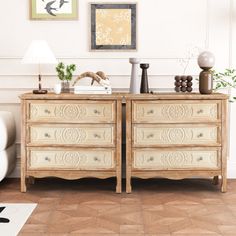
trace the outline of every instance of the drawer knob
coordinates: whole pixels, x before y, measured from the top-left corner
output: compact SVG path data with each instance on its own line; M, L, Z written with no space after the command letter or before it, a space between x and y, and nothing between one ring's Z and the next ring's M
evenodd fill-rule
M198 161L202 161L203 159L203 157L199 157L198 160Z
M99 110L95 109L94 112L94 114L100 114L101 112Z
M200 135L199 133L197 137L199 138L203 137L203 133L200 133Z
M100 162L100 159L98 157L94 157L94 161L96 161Z
M154 110L150 110L146 113L149 114L153 114L154 112Z
M50 162L51 161L49 157L45 157L45 160Z
M196 112L199 114L203 113L203 110L201 109Z
M151 157L146 161L150 162L154 160L154 157Z
M147 138L153 138L154 136L154 134L151 134L147 135Z
M51 110L46 109L43 111L48 114L52 113L49 111Z
M44 136L48 138L50 138L50 135L47 133L45 133Z
M100 138L102 137L98 134L94 134L94 137L96 138Z

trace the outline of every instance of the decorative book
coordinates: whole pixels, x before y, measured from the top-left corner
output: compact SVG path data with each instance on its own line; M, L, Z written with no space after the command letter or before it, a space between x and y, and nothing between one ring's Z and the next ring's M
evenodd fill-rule
M111 94L112 92L112 90L110 86L103 86L105 87L101 86L74 86L74 94Z

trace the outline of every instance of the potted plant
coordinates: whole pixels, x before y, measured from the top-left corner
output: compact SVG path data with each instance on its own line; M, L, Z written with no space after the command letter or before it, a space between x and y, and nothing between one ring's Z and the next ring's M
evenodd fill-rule
M57 74L58 72L58 77L61 81L62 89L61 91L65 93L70 92L70 82L72 79L73 73L76 69L76 65L75 64L71 64L66 66L65 65L63 62L59 62L56 68Z
M236 89L236 70L234 69L226 69L222 72L219 72L213 71L213 75L214 89L216 91L221 90L230 95L230 102L232 102L236 101L236 97L234 96L232 96L231 91L232 93L231 89Z

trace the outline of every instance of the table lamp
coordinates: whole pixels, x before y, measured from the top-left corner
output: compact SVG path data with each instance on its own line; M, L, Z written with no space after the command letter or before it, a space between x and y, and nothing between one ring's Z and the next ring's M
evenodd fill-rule
M200 54L198 57L198 64L201 69L203 69L200 74L199 77L199 90L201 94L211 94L213 90L213 75L211 69L214 66L215 62L215 57L213 53L209 51L205 51L201 53Z
M53 53L49 47L48 43L44 40L35 40L33 41L32 41L23 58L22 61L23 64L34 64L38 65L38 67L39 77L38 75L39 85L38 90L33 90L33 93L36 94L46 94L48 90L42 89L41 82L41 64L55 64L58 62L57 61Z

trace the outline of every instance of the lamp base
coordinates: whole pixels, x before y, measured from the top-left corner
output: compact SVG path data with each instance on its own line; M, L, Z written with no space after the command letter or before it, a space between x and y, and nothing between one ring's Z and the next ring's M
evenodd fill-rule
M33 94L47 94L48 91L46 90L33 90Z

